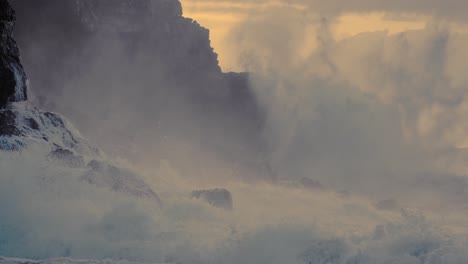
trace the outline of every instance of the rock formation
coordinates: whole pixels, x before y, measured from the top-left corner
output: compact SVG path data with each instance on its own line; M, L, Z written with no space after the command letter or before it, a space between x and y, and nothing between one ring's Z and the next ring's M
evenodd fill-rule
M76 4L81 21L91 30L102 31L131 32L145 30L149 25L158 26L158 23L178 19L182 16L182 7L180 2L172 0L131 1L125 0L78 0Z
M19 19L15 33L24 58L24 64L34 90L34 100L44 109L64 114L81 130L86 137L100 144L106 152L135 160L141 160L151 156L155 160L163 159L180 160L181 156L169 142L187 143L193 151L188 162L174 165L200 164L206 168L215 167L195 160L201 152L228 160L245 163L242 167L256 168L265 167L254 160L264 156L257 153L264 149L261 137L263 118L254 93L249 87L248 74L232 73L223 73L218 64L217 56L210 44L209 31L190 18L183 17L181 3L176 0L11 0L12 5L16 8ZM193 174L200 169L191 167L183 170L187 173Z
M6 109L0 109L0 158L12 152L20 153L32 149L40 149L39 155L41 152L51 165L62 167L71 174L83 174L78 180L103 188L141 198L152 199L158 204L162 204L159 197L142 179L139 175L129 170L115 166L108 162L102 151L91 144L80 135L66 119L58 114L24 107L10 106Z
M93 138L93 131L86 131L90 127L94 127L113 116L119 116L119 124L126 123L122 129L115 126L109 129L114 135L134 135L135 131L124 131L128 127L139 127L135 120L144 120L144 124L164 124L155 133L159 135L172 136L177 133L191 132L180 137L194 137L194 133L181 125L191 128L211 129L213 134L222 134L230 141L244 141L247 137L250 141L244 146L253 146L260 141L255 139L261 117L253 92L248 88L247 74L224 74L219 67L217 56L210 44L209 31L193 20L182 16L182 8L179 0L34 0L11 0L20 18L15 33L24 58L24 63L35 92L35 100L48 110L59 112L69 117L91 139L102 142L101 138ZM113 138L112 143L128 141ZM185 119L196 120L195 124L191 124ZM213 141L211 137L197 140ZM123 118L130 113L135 113L135 116ZM208 131L200 131L200 135L208 134ZM177 118L167 114L177 113ZM173 123L176 118L182 122ZM220 119L227 124L220 125ZM218 147L224 143L217 142ZM159 139L153 138L153 143Z
M216 85L218 89L223 90L223 76L218 65L217 56L210 45L209 31L193 20L182 16L182 10L180 2L176 0L143 0L139 1L123 0L41 0L34 1L26 0L11 0L20 18L16 32L32 82L39 87L36 92L41 96L48 97L49 92L61 92L72 87L66 82L75 82L81 86L82 91L86 92L89 85L83 75L90 75L90 70L98 70L102 81L107 77L103 73L103 67L117 74L119 69L124 69L132 73L147 67L148 72L137 77L152 81L154 91L158 84L165 84L167 89L183 86L199 94L207 84ZM118 57L118 64L105 56L107 54ZM145 56L146 65L141 65L138 56ZM99 69L92 69L98 60L101 64ZM99 89L106 89L105 81ZM125 78L134 78L130 74ZM136 82L137 89L141 83Z
M26 76L23 67L20 62L19 51L15 41L12 36L14 25L16 21L16 14L10 5L7 0L0 0L0 108L5 107L8 103L13 102L25 101L27 98L27 87Z
M15 12L6 0L0 0L0 143L0 159L8 157L13 153L18 153L19 158L22 152L33 149L39 154L44 154L38 160L42 158L48 162L48 166L51 165L63 167L70 175L83 174L79 180L104 188L138 197L152 199L160 203L159 197L151 189L137 174L110 164L101 151L83 138L77 130L62 116L53 112L43 111L25 106L10 104L16 102L27 100L26 93L26 76L19 59L19 51L13 38L12 33L15 21ZM44 180L47 180L48 175L44 175Z

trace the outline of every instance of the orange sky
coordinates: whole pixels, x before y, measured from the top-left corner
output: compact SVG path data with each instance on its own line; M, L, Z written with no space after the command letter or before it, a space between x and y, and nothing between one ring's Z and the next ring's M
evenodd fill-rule
M202 25L210 29L212 45L219 55L220 64L224 71L239 70L243 70L236 64L235 56L237 56L233 50L232 45L226 45L227 37L231 30L249 16L249 14L255 14L255 12L263 12L269 8L288 5L280 2L274 2L267 4L240 3L236 2L205 0L181 0L184 10L184 16L192 18L196 20ZM389 19L382 13L371 13L367 14L349 14L341 16L333 30L336 38L340 39L354 35L362 32L387 30L389 34L395 33L412 29L416 29L424 27L425 23L423 19L419 20L406 19L399 21L395 19ZM296 5L292 8L300 9L301 7Z

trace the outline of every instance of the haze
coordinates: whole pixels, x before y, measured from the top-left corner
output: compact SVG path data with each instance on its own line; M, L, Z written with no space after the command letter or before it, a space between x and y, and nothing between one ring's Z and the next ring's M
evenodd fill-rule
M23 121L14 123L19 132L13 137L0 136L0 146L16 144L20 150L0 150L0 237L0 255L8 262L24 264L47 258L37 263L131 263L310 264L345 264L394 263L455 264L468 263L468 74L468 2L464 0L235 0L182 0L183 16L178 0L10 0L18 15L15 35L30 84L30 101L9 105ZM65 115L47 126L34 126L54 115L36 108ZM60 154L73 161L71 165L53 156Z

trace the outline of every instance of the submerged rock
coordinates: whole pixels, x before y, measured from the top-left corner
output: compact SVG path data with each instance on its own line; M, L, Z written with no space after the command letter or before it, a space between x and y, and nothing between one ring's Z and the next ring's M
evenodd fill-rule
M10 5L7 0L0 0L0 107L4 107L9 103L14 102L25 101L27 98L27 86L26 75L19 59L19 51L16 42L12 36L14 26L16 19L16 14Z
M221 208L229 210L232 210L233 206L232 196L230 192L228 190L224 189L213 189L211 190L196 190L192 192L192 197L196 199L200 199L205 201L211 205L215 207Z

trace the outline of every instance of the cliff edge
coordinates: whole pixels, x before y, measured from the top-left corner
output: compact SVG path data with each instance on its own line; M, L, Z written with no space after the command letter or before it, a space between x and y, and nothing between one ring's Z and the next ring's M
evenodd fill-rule
M14 102L25 101L27 98L27 85L26 76L22 65L21 64L19 56L19 50L15 41L12 36L13 30L16 20L16 14L7 0L0 0L0 108L5 106L9 103Z

